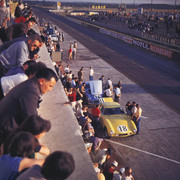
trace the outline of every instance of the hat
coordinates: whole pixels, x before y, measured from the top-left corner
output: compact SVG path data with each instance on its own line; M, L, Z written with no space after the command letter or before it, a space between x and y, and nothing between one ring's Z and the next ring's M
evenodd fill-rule
M113 166L117 167L118 166L118 162L117 161L113 161L112 164Z
M122 175L125 171L125 168L120 168L120 172Z
M92 147L92 143L85 143L85 146L88 150L88 148Z

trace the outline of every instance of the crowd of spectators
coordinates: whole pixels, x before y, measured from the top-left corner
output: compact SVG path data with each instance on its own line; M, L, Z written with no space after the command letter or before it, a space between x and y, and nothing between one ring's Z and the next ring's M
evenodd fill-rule
M100 114L99 105L94 105L93 107L89 107L86 91L87 89L85 88L86 84L84 78L84 67L81 67L77 74L73 74L70 68L69 63L64 69L61 65L59 66L60 70L58 72L65 91L69 101L68 103L71 105L80 127L86 148L92 160L94 168L97 174L98 179L117 180L134 179L132 175L132 169L129 167L123 168L121 164L116 161L114 154L113 149L108 146L104 141L101 128L100 121ZM103 97L112 97L118 103L121 95L122 85L121 81L114 85L110 77L105 83L104 78L104 74L99 78L102 82L104 93ZM137 109L133 108L129 108L130 112L128 112L128 108L126 106L127 110L127 114L131 115L132 119L138 122ZM94 78L94 71L93 67L89 67L89 81L92 81Z
M93 23L100 23L101 25L109 27L119 31L122 32L130 33L134 35L141 36L141 32L143 32L151 34L162 35L168 37L175 38L179 38L180 32L180 13L176 12L166 12L146 11L141 14L141 13L136 12L132 11L122 12L111 12L105 11L107 12L98 12L97 14L91 15L86 15L83 17L81 16L83 19Z
M58 80L58 76L53 70L49 68L42 62L37 62L39 49L43 46L46 39L43 35L38 35L31 27L36 23L36 19L31 9L27 4L23 7L23 4L19 3L18 4L15 11L15 18L12 25L7 26L7 22L9 18L6 13L6 8L3 0L0 0L0 12L4 12L0 16L2 18L0 22L0 39L3 42L0 47L0 123L0 179L5 180L12 180L16 179L20 180L37 179L54 179L64 180L74 171L75 167L74 159L70 153L59 151L53 152L51 153L49 148L39 142L39 139L45 135L51 128L51 121L44 119L38 115L38 109L42 100L41 101L41 96L49 91L51 91ZM34 153L41 153L47 157L44 159L37 159Z

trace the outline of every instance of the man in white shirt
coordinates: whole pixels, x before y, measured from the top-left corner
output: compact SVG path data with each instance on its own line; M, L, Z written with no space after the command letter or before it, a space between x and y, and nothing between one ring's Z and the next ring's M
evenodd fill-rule
M117 85L115 85L114 93L115 97L115 102L119 102L119 101L121 94L120 88L117 87Z
M133 102L133 106L131 112L131 117L132 121L135 116L135 114L137 110L136 106L136 102Z
M37 71L46 67L46 65L44 63L40 62L33 64L28 67L24 72L23 74L23 72L8 76L5 76L0 79L0 83L1 87L0 91L2 91L3 95L3 97L0 97L0 100L5 96L7 95L9 91L19 84L25 81L29 78L30 78L34 77Z
M67 66L64 70L66 74L68 74L70 70L69 65L67 65Z
M113 84L110 78L109 77L106 83L107 86L110 86L110 89L113 90Z
M89 80L92 81L93 79L94 71L92 67L90 67L89 76Z
M108 86L108 88L104 91L106 96L107 97L111 97L112 95L112 91L110 90L110 86Z

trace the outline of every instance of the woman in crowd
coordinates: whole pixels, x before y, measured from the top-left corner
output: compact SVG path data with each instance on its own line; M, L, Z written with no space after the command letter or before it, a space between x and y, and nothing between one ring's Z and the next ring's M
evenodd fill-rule
M6 154L0 157L0 179L4 179L3 180L7 179L9 180L13 180L18 176L21 171L32 166L36 164L42 166L44 160L40 159L30 159L29 157L33 152L34 154L34 146L35 148L36 141L34 137L31 133L25 132L19 132L13 137L8 147L8 154Z

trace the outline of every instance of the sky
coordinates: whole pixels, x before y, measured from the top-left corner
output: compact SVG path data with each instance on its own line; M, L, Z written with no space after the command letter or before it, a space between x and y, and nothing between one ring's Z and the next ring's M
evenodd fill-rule
M177 5L180 5L180 0L49 0L50 1L68 2L87 2L102 3L125 3L125 4L129 3L134 4L135 1L135 4L139 4L143 3L147 4L152 2L151 1L154 3L152 4L164 4L175 5L175 1Z

